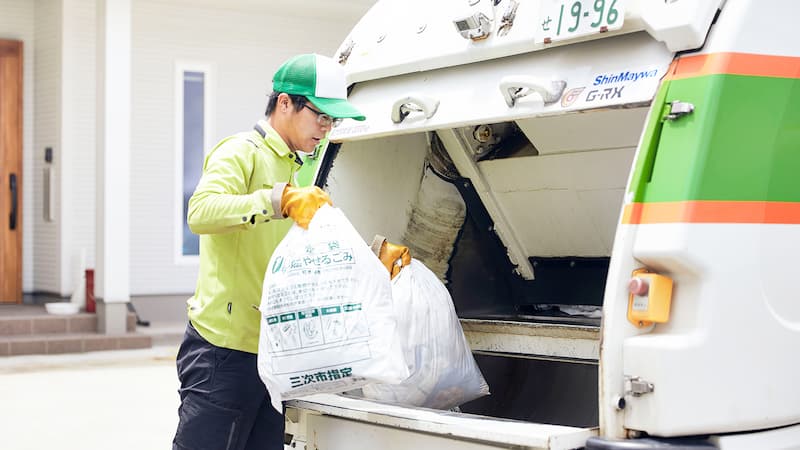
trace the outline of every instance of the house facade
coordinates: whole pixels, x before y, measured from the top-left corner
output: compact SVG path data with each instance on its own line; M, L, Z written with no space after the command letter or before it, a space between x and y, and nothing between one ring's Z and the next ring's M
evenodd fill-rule
M107 329L113 330L131 296L192 293L198 265L196 239L185 227L185 201L197 182L204 155L220 138L249 128L262 116L271 85L271 75L283 61L294 54L312 52L331 56L352 27L372 4L373 0L280 2L269 0L0 0L0 40L19 50L3 53L0 97L7 99L0 113L2 133L15 139L3 139L4 160L1 209L16 213L17 224L2 237L2 302L20 302L22 294L45 293L67 298L81 285L84 268L95 270L95 292ZM15 117L14 98L21 104ZM14 192L4 192L15 182Z

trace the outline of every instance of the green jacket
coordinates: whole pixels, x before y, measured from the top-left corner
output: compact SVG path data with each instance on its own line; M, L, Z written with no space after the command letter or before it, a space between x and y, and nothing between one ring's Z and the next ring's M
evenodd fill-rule
M281 196L286 183L293 179L301 164L297 156L265 121L259 121L265 137L255 130L241 133L224 139L206 156L201 179L188 204L188 224L193 233L200 234L200 265L195 294L188 301L188 316L197 331L213 345L257 354L261 314L257 309L260 304L265 271L272 253L288 231L293 222L283 218L280 212Z

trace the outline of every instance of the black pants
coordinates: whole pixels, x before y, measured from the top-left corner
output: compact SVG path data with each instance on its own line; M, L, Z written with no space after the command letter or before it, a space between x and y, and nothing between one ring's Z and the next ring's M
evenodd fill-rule
M181 399L178 428L173 441L173 450L283 450L284 424L283 415L272 409L267 391L258 374L257 367L257 355L214 346L201 337L190 323L186 330L177 358L177 370L181 385L179 392Z

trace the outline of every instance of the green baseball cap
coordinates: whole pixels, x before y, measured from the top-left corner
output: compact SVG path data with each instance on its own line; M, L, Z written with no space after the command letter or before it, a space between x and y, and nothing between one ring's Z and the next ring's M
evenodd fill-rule
M365 116L347 101L347 88L344 69L332 59L321 55L313 54L302 54L289 59L278 69L273 78L273 91L304 96L323 112L334 118L350 118L361 121L365 120Z

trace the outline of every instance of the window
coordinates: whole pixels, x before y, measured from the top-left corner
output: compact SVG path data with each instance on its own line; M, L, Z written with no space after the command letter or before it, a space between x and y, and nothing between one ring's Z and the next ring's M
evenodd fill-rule
M210 72L209 67L200 65L178 64L176 72L176 159L176 185L179 194L178 223L180 228L176 234L178 245L178 260L194 260L199 253L199 237L190 231L187 224L188 202L201 176L206 148L209 142L210 94L209 96Z

